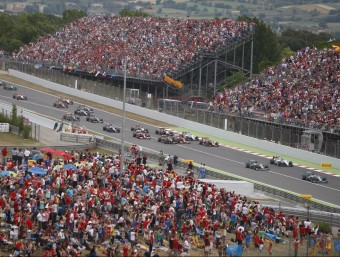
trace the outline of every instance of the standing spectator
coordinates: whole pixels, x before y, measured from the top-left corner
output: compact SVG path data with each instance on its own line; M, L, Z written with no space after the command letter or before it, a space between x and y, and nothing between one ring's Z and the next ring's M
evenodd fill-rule
M225 250L226 246L226 244L222 241L220 241L217 247L218 249L218 253L219 257L223 257L224 255Z
M145 166L147 163L147 155L148 154L144 153L142 159L142 164Z
M149 241L149 253L151 253L153 248L154 240L155 240L154 233L153 231L150 232Z
M260 255L261 257L263 255L263 251L264 243L263 237L260 237L259 245L259 249Z
M28 160L29 160L31 153L27 148L26 148L24 152L24 163L27 164L28 164Z
M272 251L273 245L271 241L270 242L270 243L268 247L268 250L269 256L272 256Z
M8 152L6 146L2 149L3 164L5 164L7 161L7 156Z
M22 162L24 155L24 153L20 147L18 150L18 154L17 159L18 157L18 161L17 165L19 166L23 163Z
M294 242L294 257L297 257L298 256L298 252L300 240L297 238L296 238Z
M209 234L207 233L205 233L204 238L204 251L205 257L208 257L210 252L210 243Z
M14 149L13 147L12 154L12 160L14 164L14 167L17 163L18 159L18 151L16 147Z
M56 130L59 124L58 120L56 120L54 126L53 130Z

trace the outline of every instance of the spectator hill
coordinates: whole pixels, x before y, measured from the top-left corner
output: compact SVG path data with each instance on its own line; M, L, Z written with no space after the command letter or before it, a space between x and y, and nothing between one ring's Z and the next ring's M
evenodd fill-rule
M158 82L164 89L164 79L165 75L185 85L190 81L190 77L199 77L191 72L198 72L200 66L211 72L205 72L201 81L206 81L206 87L213 82L216 87L217 80L224 80L227 75L227 67L232 68L227 62L227 53L242 45L249 43L252 39L253 28L254 24L241 21L236 21L229 19L199 20L149 17L122 17L93 16L82 18L70 24L54 34L41 37L37 42L31 43L21 48L15 55L16 59L30 63L35 63L50 67L57 68L71 74L108 79L122 78L124 71L124 62L127 61L127 77L131 79L137 79L143 84L147 81ZM242 67L250 74L252 69ZM174 88L182 84L172 83ZM242 68L232 65L233 69ZM215 62L211 63L211 57ZM198 82L193 82L198 86Z

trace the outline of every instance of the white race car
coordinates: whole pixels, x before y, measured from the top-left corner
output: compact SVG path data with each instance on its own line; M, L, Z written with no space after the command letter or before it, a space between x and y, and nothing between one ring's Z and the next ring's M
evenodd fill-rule
M283 167L293 167L293 165L292 161L287 161L289 160L284 159L280 156L273 156L272 160L271 158L270 160L270 164L272 164Z

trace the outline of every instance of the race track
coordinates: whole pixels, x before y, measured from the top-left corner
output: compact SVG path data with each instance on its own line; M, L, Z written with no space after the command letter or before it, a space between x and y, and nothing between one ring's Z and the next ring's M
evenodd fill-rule
M126 118L125 125L125 141L140 145L145 148L151 149L158 153L161 150L166 153L172 155L176 154L183 159L191 159L198 163L204 163L210 167L235 174L301 194L310 194L316 199L335 204L340 206L340 178L332 176L324 175L328 178L329 184L314 184L300 180L306 169L298 167L285 168L273 165L269 165L271 171L256 171L245 168L244 163L250 159L254 159L265 164L269 164L269 160L265 158L259 157L225 147L211 147L209 148L199 145L197 141L190 144L180 145L167 145L157 142L158 137L154 132L156 128L146 124L142 125L150 130L151 140L144 140L133 138L130 128L135 124L141 123ZM16 104L21 107L60 120L63 114L74 111L78 104L70 105L68 109L58 109L53 107L56 97L48 94L23 87L18 86L18 93L22 93L28 97L28 101L20 101L13 99L14 92L5 90L0 86L0 100ZM103 124L94 124L86 121L85 117L81 117L80 125L84 125L88 129L110 136L120 141L122 134L108 133L102 131ZM94 113L106 122L121 126L121 117L104 111L95 109Z

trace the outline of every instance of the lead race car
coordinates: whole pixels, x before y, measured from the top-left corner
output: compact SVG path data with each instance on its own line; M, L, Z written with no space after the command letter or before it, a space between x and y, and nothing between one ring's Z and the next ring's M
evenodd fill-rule
M314 173L310 171L305 171L307 172L303 175L302 176L302 180L308 181L314 183L328 183L328 182L327 178L319 175L317 175Z
M269 170L269 167L268 166L258 162L259 161L253 160L249 160L249 161L245 163L246 168L250 168L251 169L265 171L265 170Z
M271 158L270 160L270 164L272 164L282 167L293 167L293 165L292 161L287 161L289 160L284 159L280 156L273 156L272 160Z
M209 139L210 138L204 137L199 140L199 144L202 145L209 147L218 147L219 145L219 143Z

